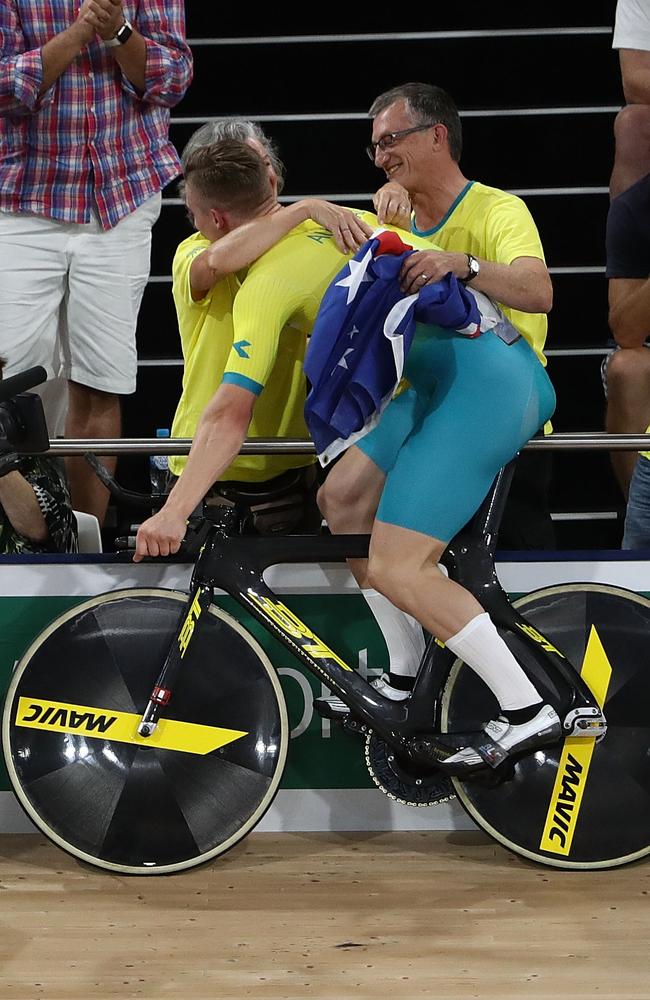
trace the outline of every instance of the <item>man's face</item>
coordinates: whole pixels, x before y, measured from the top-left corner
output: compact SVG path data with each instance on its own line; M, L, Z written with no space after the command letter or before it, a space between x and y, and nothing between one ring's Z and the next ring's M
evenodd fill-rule
M432 146L433 126L398 138L387 149L375 148L375 165L385 172L388 181L396 181L410 191L418 188L426 177L430 175L435 162L431 152ZM407 108L404 100L399 100L378 114L373 122L372 141L376 143L389 134L415 128L418 124Z
M185 186L185 203L189 219L195 229L212 243L224 234L215 221L211 210L193 188L190 179Z

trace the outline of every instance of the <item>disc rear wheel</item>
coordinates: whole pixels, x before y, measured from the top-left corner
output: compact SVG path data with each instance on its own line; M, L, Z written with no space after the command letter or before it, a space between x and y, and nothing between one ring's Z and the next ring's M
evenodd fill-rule
M526 596L515 604L535 629L561 651L581 674L603 706L608 725L606 737L597 744L593 738L567 738L558 745L523 757L476 780L453 780L459 800L479 826L515 852L548 865L566 868L601 868L618 866L650 853L650 710L650 601L624 589L592 584L576 584L549 588ZM443 731L469 731L499 713L494 697L465 664L455 663L443 696ZM544 698L556 703L557 692L553 691L531 657L522 660ZM516 655L526 653L522 640L507 639Z

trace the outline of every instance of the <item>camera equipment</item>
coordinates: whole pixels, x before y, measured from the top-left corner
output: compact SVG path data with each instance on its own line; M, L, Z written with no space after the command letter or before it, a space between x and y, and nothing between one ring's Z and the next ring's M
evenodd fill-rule
M38 366L0 381L0 439L4 439L13 450L24 453L40 453L49 450L49 437L41 400L39 396L25 391L47 380L46 369Z

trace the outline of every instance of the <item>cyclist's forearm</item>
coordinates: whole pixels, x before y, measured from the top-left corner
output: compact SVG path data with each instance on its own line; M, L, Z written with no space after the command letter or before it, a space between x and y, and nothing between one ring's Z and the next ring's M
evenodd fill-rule
M186 519L201 501L211 487L232 463L238 454L245 439L245 434L225 431L213 437L207 435L200 439L196 439L182 475L172 491L166 506Z
M235 459L245 441L247 428L235 422L202 420L197 429L187 463L179 480L173 489L165 507L186 519L201 501L209 489L222 475Z

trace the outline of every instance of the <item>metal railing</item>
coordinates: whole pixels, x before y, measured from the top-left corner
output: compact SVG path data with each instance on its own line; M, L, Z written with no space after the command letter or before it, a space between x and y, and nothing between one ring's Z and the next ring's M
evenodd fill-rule
M67 456L80 455L87 451L100 455L149 455L154 454L177 455L188 455L193 439L185 438L137 438L123 439L107 438L103 439L58 439L53 441L47 454L51 456ZM608 434L604 432L567 432L550 434L543 438L535 438L525 446L526 450L614 451L650 451L650 435L640 434ZM241 449L241 454L315 454L315 445L309 439L275 438L247 439Z

